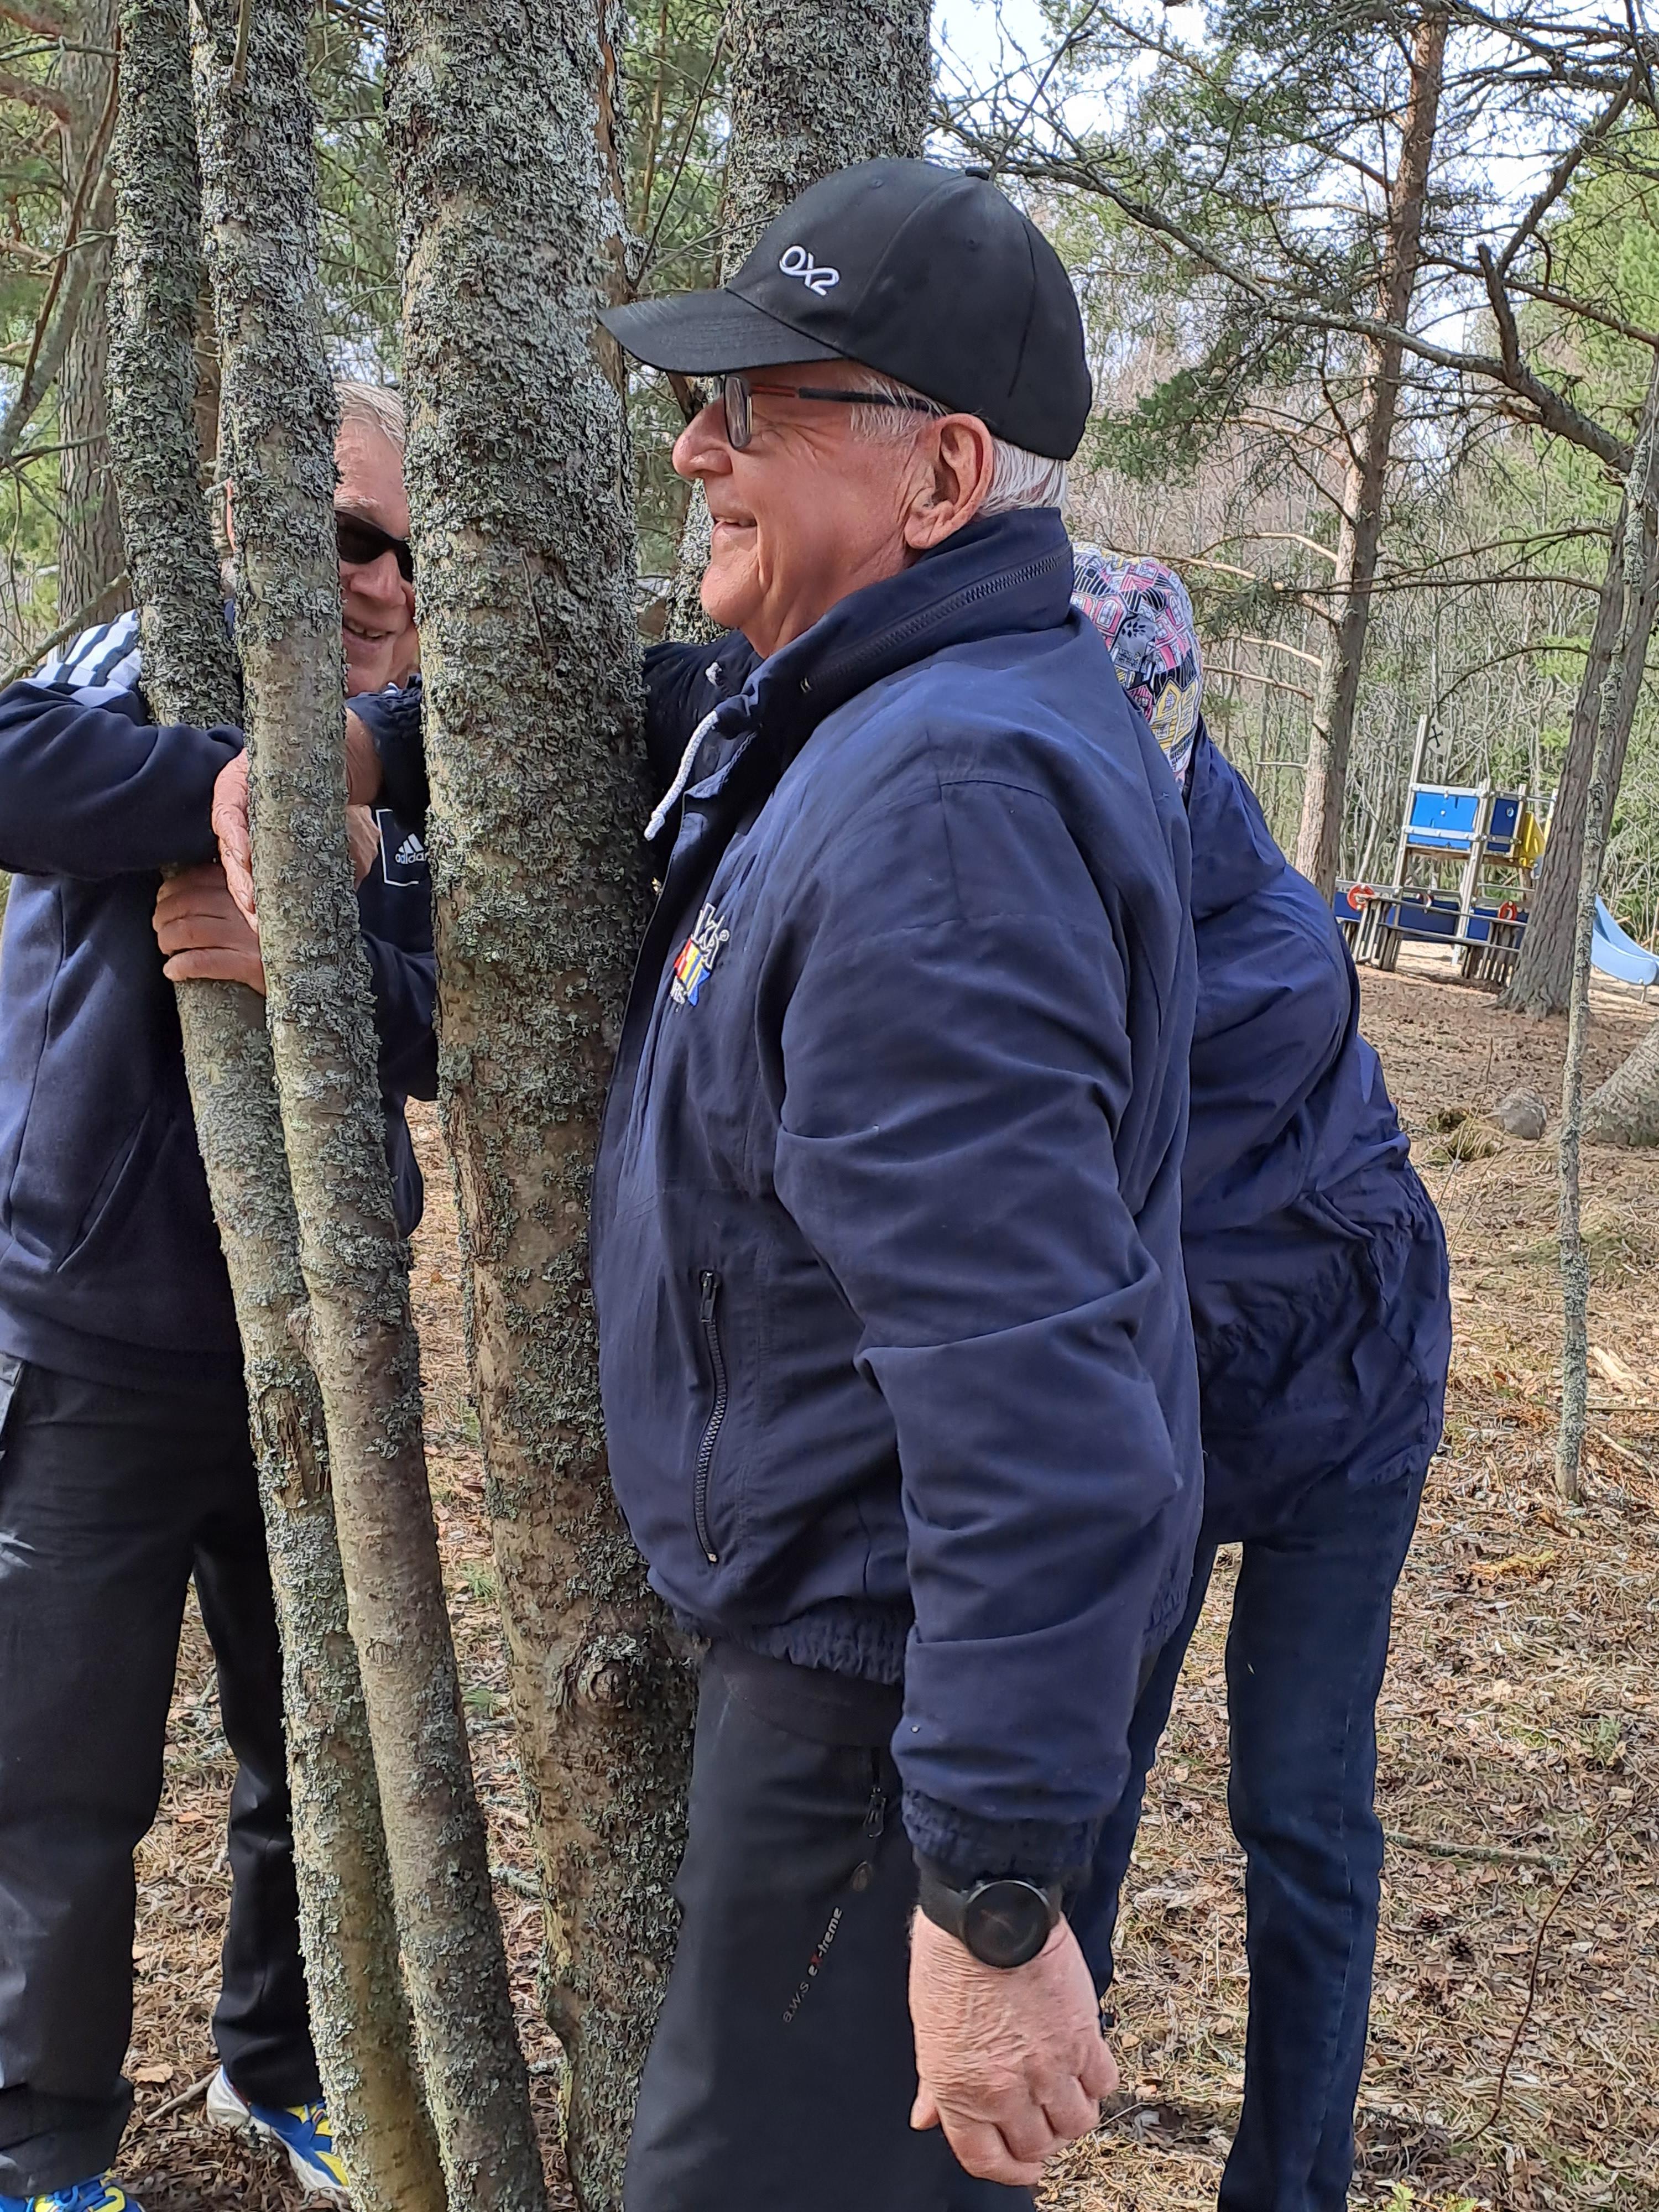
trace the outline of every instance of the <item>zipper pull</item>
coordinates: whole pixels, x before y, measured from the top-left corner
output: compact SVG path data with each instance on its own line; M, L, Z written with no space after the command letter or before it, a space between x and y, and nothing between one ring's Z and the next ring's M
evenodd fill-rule
M864 1825L865 1837L872 1841L878 1839L884 1832L887 1801L885 1794L878 1784L872 1787Z
M705 1325L711 1322L714 1312L720 1282L719 1275L713 1271L704 1270L700 1276L701 1304L700 1309L700 1319Z

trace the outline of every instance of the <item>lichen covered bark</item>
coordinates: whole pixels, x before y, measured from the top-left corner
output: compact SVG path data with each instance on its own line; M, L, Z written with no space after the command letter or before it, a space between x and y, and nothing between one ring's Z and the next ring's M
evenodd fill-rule
M287 1744L303 1938L317 2054L360 2212L443 2212L442 2180L416 2079L369 1742L333 1524L320 1400L295 1330L307 1305L264 1006L255 994L234 983L188 982L177 994L194 1112L240 1328L283 1656ZM125 0L118 204L118 280L112 298L111 438L133 582L141 612L146 691L162 720L206 725L240 720L238 681L198 472L193 334L201 266L185 0Z
M924 151L931 97L931 7L928 0L734 0L729 15L728 102L731 137L721 211L721 278L731 281L772 218L810 185L844 166L880 157L920 157ZM688 501L667 630L675 637L711 635L697 596L709 551L709 520L700 485Z
M307 0L198 0L193 10L195 88L208 252L219 330L228 473L236 488L239 554L238 636L246 686L254 854L271 1037L307 1296L306 1343L321 1390L352 1636L358 1651L417 2047L453 2212L538 2212L543 2183L468 1753L422 1451L418 1353L381 1134L375 1029L344 832L339 586L332 521L334 406L320 335L313 118L304 70Z
M469 1350L481 1421L520 1740L549 1902L549 2008L572 2063L568 2160L586 2212L615 2212L635 2093L675 1933L671 1887L681 1845L691 1683L611 1498L605 1466L586 1249L587 1193L605 1085L646 898L639 829L649 804L639 764L631 515L623 403L594 314L617 281L623 235L611 132L621 6L590 0L400 0L389 58L387 116L402 213L410 456L432 799L428 844L436 890L443 1115L456 1171L468 1269Z

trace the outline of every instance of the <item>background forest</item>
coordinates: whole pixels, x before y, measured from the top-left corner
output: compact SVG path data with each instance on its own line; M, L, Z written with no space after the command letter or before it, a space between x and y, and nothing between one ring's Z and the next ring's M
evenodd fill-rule
M1280 840L1294 844L1316 697L1342 596L1333 589L1343 484L1365 416L1366 343L1355 328L1328 327L1334 297L1363 320L1387 249L1389 180L1410 77L1412 11L1232 0L1201 23L1194 9L979 3L954 9L939 42L935 146L945 157L981 161L1051 230L1085 293L1097 385L1097 419L1073 483L1076 534L1175 560L1193 587L1208 647L1210 724L1255 783ZM1445 57L1408 324L1431 352L1404 361L1341 820L1340 874L1385 875L1417 732L1426 715L1430 776L1555 789L1620 498L1607 457L1525 419L1510 391L1456 362L1504 353L1480 255L1513 230L1567 145L1579 155L1526 240L1534 276L1510 285L1520 346L1576 411L1618 441L1633 435L1659 306L1652 118L1602 91L1619 67L1590 35L1540 12L1537 26L1459 24ZM4 521L0 573L0 662L21 670L54 632L123 599L102 415L113 0L88 0L73 14L0 7ZM631 283L643 292L708 282L718 262L727 37L719 0L659 0L634 10L627 55ZM395 381L399 369L395 225L381 128L384 21L374 0L322 0L312 27L331 337L341 367ZM1607 897L1638 937L1659 925L1659 725L1650 690L1638 702L1608 851ZM668 586L683 510L666 456L680 414L665 382L647 377L632 392L642 613ZM1297 327L1279 311L1317 294L1326 326Z

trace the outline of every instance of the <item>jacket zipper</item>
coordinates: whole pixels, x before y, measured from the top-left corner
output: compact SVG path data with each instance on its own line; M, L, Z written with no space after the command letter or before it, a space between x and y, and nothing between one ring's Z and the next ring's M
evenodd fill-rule
M712 1458L726 1413L727 1397L727 1373L720 1337L716 1309L721 1279L715 1272L704 1270L700 1276L700 1319L711 1363L714 1383L714 1403L698 1450L694 1491L694 1520L697 1539L709 1564L718 1564L718 1554L712 1543L707 1521L708 1493Z

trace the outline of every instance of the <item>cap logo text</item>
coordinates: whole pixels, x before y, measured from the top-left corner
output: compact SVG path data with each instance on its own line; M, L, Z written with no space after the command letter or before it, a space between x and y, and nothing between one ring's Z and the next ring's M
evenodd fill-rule
M840 282L840 271L832 266L817 264L809 251L799 245L791 245L781 257L779 270L787 276L797 277L814 294L822 296Z

